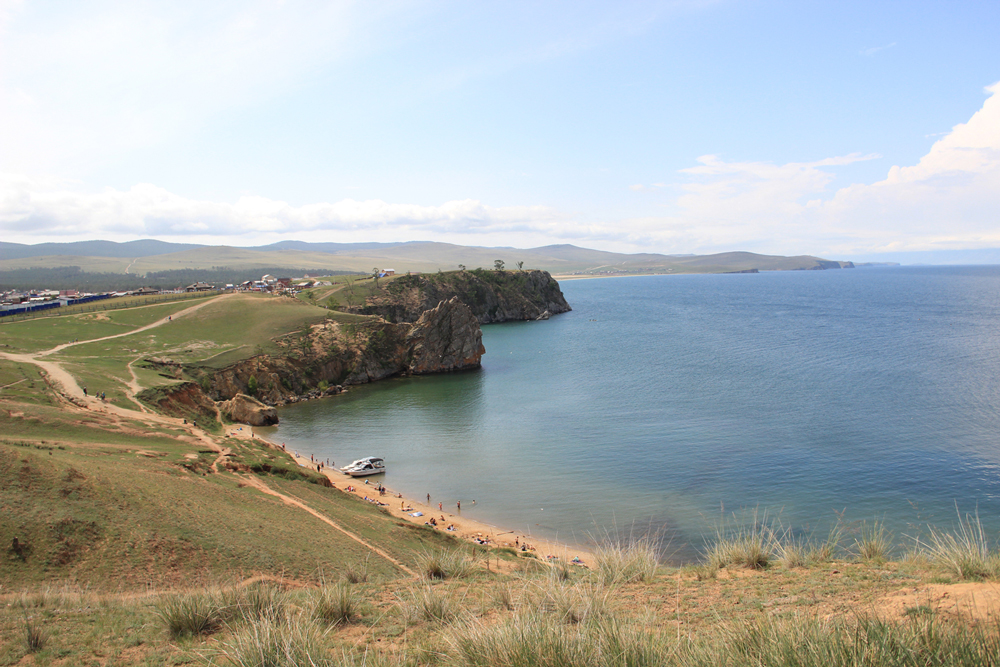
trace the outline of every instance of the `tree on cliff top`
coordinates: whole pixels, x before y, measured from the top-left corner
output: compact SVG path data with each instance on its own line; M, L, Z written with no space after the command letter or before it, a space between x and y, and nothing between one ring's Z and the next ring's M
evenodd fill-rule
M376 267L374 268L373 269L373 274L374 282L376 289L378 286L378 280L380 272L380 268Z
M504 261L500 259L496 259L494 263L494 269L499 272L504 270Z

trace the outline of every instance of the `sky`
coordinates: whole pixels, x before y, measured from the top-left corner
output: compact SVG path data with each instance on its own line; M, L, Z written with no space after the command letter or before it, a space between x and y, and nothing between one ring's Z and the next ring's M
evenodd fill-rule
M270 0L137 2L0 0L0 241L21 242L142 239L249 246L287 239L333 242L441 241L465 245L530 247L562 243L618 252L705 253L733 250L846 258L882 253L1000 248L1000 6L999 2L760 1L471 2L387 0L376 2Z

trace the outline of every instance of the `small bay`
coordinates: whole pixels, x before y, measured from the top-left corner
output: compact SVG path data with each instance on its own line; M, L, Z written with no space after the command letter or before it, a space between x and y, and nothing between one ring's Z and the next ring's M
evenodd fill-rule
M956 520L956 510L979 513L993 538L1000 525L1000 267L891 267L755 274L659 276L569 281L561 285L574 310L545 321L486 325L483 368L475 372L395 379L353 388L347 394L285 407L268 436L298 451L342 464L369 454L386 458L385 485L412 498L431 498L480 521L577 544L610 531L659 532L668 542L675 560L691 560L722 516L755 507L794 529L823 535L837 521L884 520L899 545L931 524L947 528Z

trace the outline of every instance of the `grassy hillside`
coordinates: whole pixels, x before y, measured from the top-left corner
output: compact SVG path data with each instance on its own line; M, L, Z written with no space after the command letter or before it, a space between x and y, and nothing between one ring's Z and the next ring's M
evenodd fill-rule
M212 471L211 465L218 453L180 441L154 441L138 438L128 442L83 443L64 440L0 441L0 484L5 489L0 526L7 547L15 536L24 547L22 556L7 551L0 567L0 585L5 586L71 580L94 589L169 587L219 581L265 573L313 581L367 561L370 573L385 578L405 576L395 565L312 517L243 483L240 474ZM421 548L440 545L443 538L432 531L399 524L368 503L307 481L316 476L253 443L235 444L226 464L236 466L258 459L272 463L271 474L264 476L268 485L284 493L307 500L311 506L411 566Z

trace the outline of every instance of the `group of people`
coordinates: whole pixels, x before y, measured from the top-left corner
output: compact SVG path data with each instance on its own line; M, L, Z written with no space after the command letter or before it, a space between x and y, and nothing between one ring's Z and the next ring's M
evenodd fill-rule
M99 399L103 401L107 399L106 398L105 392L101 392L100 394L95 394L94 397ZM83 393L86 398L88 395L88 390L86 386L84 386L83 389Z

